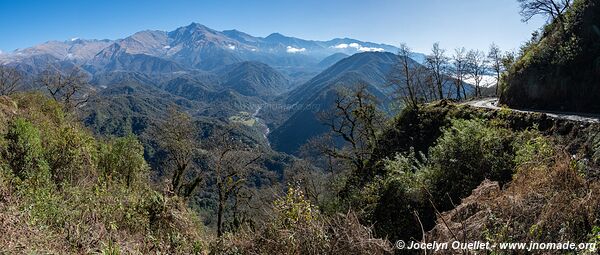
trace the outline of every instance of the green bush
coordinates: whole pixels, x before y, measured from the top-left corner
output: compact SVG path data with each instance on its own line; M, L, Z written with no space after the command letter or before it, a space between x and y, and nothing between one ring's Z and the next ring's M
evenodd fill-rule
M49 167L43 156L42 143L40 137L40 131L25 119L17 118L10 126L8 132L5 137L6 147L3 153L3 157L7 162L14 175L15 175L22 179L37 177L43 178L48 175Z
M0 238L0 253L17 254L37 253L66 254L85 254L99 252L121 252L127 254L150 253L173 254L191 254L204 241L198 217L187 208L184 201L176 197L165 196L152 190L148 177L148 167L143 157L144 149L135 136L112 139L106 142L96 139L71 116L62 112L60 105L38 94L17 94L15 98L16 103L8 109L7 124L0 123L0 216L7 221L0 220L0 231L14 232L19 229L19 234L6 238Z
M485 179L495 180L504 183L510 181L514 167L514 154L512 145L513 133L507 129L487 125L483 120L477 119L473 120L454 120L451 127L444 130L436 145L430 150L430 159L432 166L431 192L442 210L452 208L452 204L460 202L460 199L465 197Z
M422 223L424 228L433 227L435 216L429 202L427 192L430 180L431 170L428 165L428 161L423 153L416 154L412 148L408 153L399 153L392 159L383 160L385 175L377 177L360 192L360 200L364 203L362 207L363 217L368 223L374 225L374 231L377 236L385 237L389 240L409 240L413 238L419 238L422 234L420 226Z
M535 130L517 133L505 128L506 124L499 120L487 122L480 119L452 119L448 128L442 128L441 135L430 149L428 157L422 153L416 153L413 148L406 152L396 154L394 158L382 160L384 174L375 178L361 189L357 194L363 213L363 219L374 226L377 236L386 237L390 240L400 240L421 239L423 228L427 230L435 226L436 210L440 212L453 208L454 204L460 203L460 199L465 197L485 179L499 181L504 183L510 181L515 167L515 148L518 148L514 136L520 137L519 144L527 143L536 144L543 139ZM531 150L531 153L539 153L544 150ZM520 155L525 158L526 152L521 150Z
M274 203L274 207L277 217L276 222L285 228L291 227L295 225L307 223L315 220L318 215L316 206L311 204L310 200L306 199L304 194L301 188L289 187L285 197L277 199Z
M67 183L74 185L87 179L87 181L94 181L97 174L94 167L96 155L96 141L92 136L75 125L67 123L63 123L62 125L49 127L44 132L45 155L50 167L53 181L57 184L61 185Z
M537 130L533 129L534 130L528 130L521 132L517 135L513 144L515 155L514 162L517 167L527 164L541 165L551 159L556 154L553 146L549 140L541 135Z
M133 185L147 183L147 175L149 169L143 157L144 150L143 146L136 137L132 135L120 138L117 138L105 144L100 144L99 149L99 158L98 167L104 181L111 182L116 181L126 184L129 188Z

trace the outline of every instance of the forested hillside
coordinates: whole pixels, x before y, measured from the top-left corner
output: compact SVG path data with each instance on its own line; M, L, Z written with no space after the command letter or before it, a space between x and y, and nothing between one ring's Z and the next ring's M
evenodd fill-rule
M60 104L39 94L23 94L0 98L0 153L0 231L0 252L9 254L26 253L96 253L141 252L190 253L198 249L204 231L199 220L180 198L168 196L160 188L149 182L150 170L143 157L144 150L142 144L132 135L104 140L95 138L67 113L63 112Z
M0 253L33 253L66 254L97 253L107 254L134 253L201 254L256 250L260 253L298 250L334 254L345 251L361 251L372 254L390 251L390 246L383 240L374 241L368 228L362 227L354 214L332 217L322 216L299 188L290 187L287 195L262 205L269 213L250 220L256 223L263 222L267 228L240 228L238 234L225 238L226 242L214 238L212 231L201 223L207 219L188 207L190 193L195 188L188 176L170 178L172 172L166 172L157 180L144 158L144 148L133 133L120 138L96 139L57 102L40 94L30 93L0 97L0 154L0 229L4 234L0 238ZM223 158L216 159L232 178L240 172L232 172L235 166L231 159L237 159L243 152L238 149L234 155L221 150ZM175 136L162 134L159 143L169 153L184 153L183 144L173 144ZM306 239L291 240L291 243L274 246L260 243L289 238L290 232L304 235ZM175 168L175 173L188 175L199 173L185 168ZM180 136L181 127L178 123L168 131ZM372 244L356 246L353 242L371 240ZM318 242L312 238L321 238L330 231L334 231L329 237ZM193 145L195 138L187 136L184 142ZM324 246L322 242L333 242L336 246ZM228 187L238 189L237 184L227 183ZM227 180L217 176L217 183ZM175 180L181 180L181 186L176 186ZM247 231L257 231L258 236ZM348 244L339 247L339 242ZM249 247L248 242L255 242Z
M261 38L235 30L220 31L195 23L170 31L144 30L121 39L52 41L7 53L0 52L0 254L284 254L288 255L389 254L555 254L556 250L508 250L497 247L476 251L471 249L413 250L398 244L470 242L581 243L600 246L600 117L549 113L535 109L600 113L600 0L517 0L524 22L541 15L548 21L518 52L504 52L493 42L487 51L456 46L451 53L435 42L427 54L413 52L404 42L399 47L344 38L325 41L307 40L274 33ZM567 254L598 254L598 249L588 247L563 251Z
M521 49L520 57L504 76L501 98L500 102L512 107L595 113L600 113L600 104L598 98L600 91L600 2L595 0L575 0L566 12L544 27L540 33L535 33L532 39Z

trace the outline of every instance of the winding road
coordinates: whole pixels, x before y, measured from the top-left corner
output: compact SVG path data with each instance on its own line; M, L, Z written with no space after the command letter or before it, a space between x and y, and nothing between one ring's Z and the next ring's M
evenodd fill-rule
M463 103L463 104L479 108L494 109L492 110L508 109L512 111L524 113L537 113L546 114L549 118L569 120L573 121L591 123L600 123L600 115L589 114L568 112L545 111L541 110L521 110L506 108L504 108L497 106L498 102L498 98L484 98L470 101Z

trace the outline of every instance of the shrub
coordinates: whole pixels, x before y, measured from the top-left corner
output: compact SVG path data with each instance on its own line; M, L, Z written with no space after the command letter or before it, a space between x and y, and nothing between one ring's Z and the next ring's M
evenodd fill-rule
M82 181L93 182L96 180L97 174L94 167L96 155L96 141L92 136L81 129L76 124L65 123L55 127L46 127L44 141L46 149L44 153L50 167L53 181L57 184L62 185L67 182L72 185L76 185Z
M222 241L214 244L212 253L217 254L391 254L392 250L390 243L384 240L374 238L370 229L360 224L357 216L352 213L336 215L329 217L320 214L298 188L290 188L285 197L278 199L274 206L275 215L264 228L254 230L246 228L235 234L226 235Z
M429 234L428 242L444 242L452 240L456 237L466 240L486 240L492 243L509 242L561 243L566 242L578 243L589 242L597 242L599 228L593 226L598 222L600 209L599 192L600 183L596 180L584 180L572 166L570 157L562 153L557 153L553 161L546 164L526 164L515 174L514 179L509 185L502 189L495 183L487 181L483 183L457 208L443 214L444 219ZM563 251L559 254L597 254L597 251ZM547 251L532 251L532 254L551 254ZM501 254L506 251L492 250L491 254Z
M442 133L434 146L429 149L429 156L416 152L411 148L408 152L396 154L394 158L383 160L384 174L375 178L357 193L363 218L367 223L374 224L376 236L386 237L390 240L420 240L424 232L435 225L436 213L453 208L458 203L485 179L495 180L504 183L510 181L516 164L544 153L548 153L549 142L542 137L535 129L516 133L506 128L507 124L499 120L487 122L480 119L453 119L450 126L442 129Z
M444 130L436 145L431 149L430 158L433 170L431 179L432 185L431 190L441 209L445 210L453 207L451 203L456 202L467 195L485 179L497 180L503 183L510 181L514 167L512 141L513 133L507 129L486 125L483 120L476 119L474 120L454 120L451 127Z
M3 157L7 161L10 168L15 175L22 179L25 179L38 176L38 177L43 178L48 175L49 167L43 156L43 150L39 130L26 120L25 119L17 118L12 123L9 128L8 132L5 137L6 143L6 148L3 153Z
M152 190L147 179L147 165L143 157L143 148L134 136L113 139L107 142L98 141L69 116L62 113L59 105L37 94L21 94L16 96L17 106L6 111L11 113L8 125L0 127L0 231L9 235L0 235L0 253L17 254L70 254L85 254L101 252L129 254L133 253L188 254L196 252L204 241L198 217L177 197L166 197Z
M146 163L143 156L144 150L143 146L136 137L132 135L127 135L129 136L114 139L108 143L99 145L99 156L98 167L103 179L108 182L112 182L114 181L126 184L128 188L134 185L147 183L147 176L149 168Z
M421 153L418 157L412 148L409 153L399 153L394 158L384 160L386 175L369 184L363 191L364 196L362 198L367 204L362 208L369 223L374 224L374 229L377 236L384 236L391 240L405 240L420 239L423 233L420 225L426 229L433 226L435 216L429 202L429 196L426 191L429 187L431 172L425 155Z
M286 228L296 225L310 222L316 219L317 215L317 208L304 196L303 192L300 188L290 187L285 197L277 199L274 203L274 207L277 217L277 223Z
M520 167L527 164L533 164L537 165L547 163L556 154L553 146L549 140L541 135L536 129L532 130L527 130L519 133L516 137L513 145L515 153L514 161L516 166Z

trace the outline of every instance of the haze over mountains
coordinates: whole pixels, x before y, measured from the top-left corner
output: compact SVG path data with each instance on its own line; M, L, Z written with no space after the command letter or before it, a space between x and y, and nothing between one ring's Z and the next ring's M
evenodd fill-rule
M263 139L262 143L269 144L268 137L275 149L289 153L293 153L310 138L325 131L314 115L331 107L339 88L364 84L379 100L383 109L390 106L390 91L384 87L386 77L396 60L394 54L398 49L394 46L343 38L338 38L327 41L316 41L290 37L277 33L264 37L257 37L235 30L217 31L196 23L170 31L145 30L122 39L112 40L94 40L75 39L64 41L51 41L31 47L0 55L0 63L15 67L32 76L51 65L66 69L78 66L90 76L90 81L97 93L109 107L91 104L86 106L91 114L85 120L96 132L122 134L129 132L140 133L149 119L158 118L168 104L175 104L195 115L222 121L237 120L250 117L259 120L249 127L262 135L255 136ZM414 53L415 66L424 60L424 54Z

